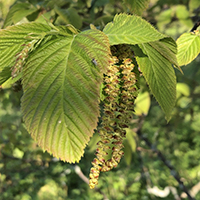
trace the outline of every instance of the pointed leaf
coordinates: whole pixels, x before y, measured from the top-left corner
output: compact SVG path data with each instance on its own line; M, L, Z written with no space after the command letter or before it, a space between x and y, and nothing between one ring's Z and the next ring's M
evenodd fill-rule
M40 48L33 52L28 60L23 72L23 83L24 94L22 100L22 110L26 126L28 130L41 147L49 152L65 161L70 162L79 161L84 151L83 151L97 125L99 113L99 102L100 86L104 72L108 63L110 53L108 39L105 34L97 30L89 30L78 34L65 37L61 36L49 41ZM92 61L94 58L96 62L96 66Z
M186 33L184 33L179 37L177 41L178 49L177 60L178 58L178 63L180 66L185 65L186 65L191 62L197 57L200 52L200 34Z
M141 15L146 8L148 7L150 0L125 0L123 1L125 5L125 6L128 10L129 13L138 14L136 15Z
M149 44L141 44L143 45L139 45L145 55L141 56L140 54L140 56L136 58L140 68L153 94L163 110L165 112L166 118L168 121L170 119L170 115L173 108L175 104L176 96L176 78L174 70L170 62L165 58Z
M113 22L108 23L105 27L103 31L108 37L110 42L110 45L125 44L130 44L134 45L135 44L139 44L149 42L156 41L165 37L167 37L166 36L160 33L150 24L139 16L123 14L120 14L115 16Z
M18 76L14 77L15 78L10 77L5 81L4 82L1 86L3 89L8 88L9 88L16 82L20 79L21 79L22 75L22 74L21 72Z

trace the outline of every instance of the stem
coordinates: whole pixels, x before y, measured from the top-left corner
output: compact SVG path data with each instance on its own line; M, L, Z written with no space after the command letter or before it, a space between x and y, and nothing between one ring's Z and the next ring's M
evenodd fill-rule
M197 29L200 25L200 17L196 23L195 23L193 27L190 31L191 32L192 32Z
M170 169L171 173L172 176L176 179L179 184L179 186L187 195L189 200L195 200L195 198L193 198L190 194L188 190L184 184L181 180L181 179L178 173L175 169L165 157L155 146L156 145L154 145L144 136L143 135L141 131L142 123L143 125L143 119L141 122L140 120L139 127L136 132L139 137L141 140L145 141L146 145L154 152L156 153L158 157L164 164L165 165Z

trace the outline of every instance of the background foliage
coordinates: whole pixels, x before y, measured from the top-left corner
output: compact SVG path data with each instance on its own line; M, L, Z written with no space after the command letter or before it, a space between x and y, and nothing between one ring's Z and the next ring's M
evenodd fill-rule
M142 93L137 101L135 122L129 131L125 142L125 155L117 169L100 175L99 184L96 190L90 190L88 186L81 178L77 166L62 162L45 153L36 145L27 132L22 121L20 109L20 99L22 92L14 92L19 89L17 84L0 90L0 199L18 199L22 200L37 199L140 199L187 199L182 187L174 178L179 172L180 179L195 198L200 199L200 185L199 181L200 175L200 138L199 134L200 114L200 73L199 69L200 59L198 56L191 64L182 67L183 75L177 70L177 100L171 121L167 124L163 113L155 100L148 91L146 84L142 84L141 89ZM27 1L23 0L16 2L14 6L10 8L14 1L8 1L0 0L0 26L5 26L23 22L32 21L45 22L43 15L56 24L65 24L70 23L81 30L88 29L90 22L102 30L107 23L112 20L115 13L127 12L140 14L160 31L176 39L183 33L191 30L195 21L200 17L200 5L199 0L171 0L163 1L149 0L144 4L140 4L141 0L137 5L134 1L95 0L53 0L47 1L31 0ZM88 176L98 137L95 133L79 165L84 175ZM151 191L155 186L157 190L171 189L168 195L161 196ZM148 7L142 14L139 7ZM135 128L139 128L141 134L135 134ZM9 9L14 12L9 12L10 17L5 21ZM160 151L164 157L164 163L162 157L156 150ZM130 5L134 2L135 9ZM171 168L165 163L170 163Z

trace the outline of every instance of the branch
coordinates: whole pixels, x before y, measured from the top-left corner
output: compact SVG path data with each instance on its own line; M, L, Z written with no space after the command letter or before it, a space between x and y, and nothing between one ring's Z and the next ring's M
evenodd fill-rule
M175 169L165 157L156 147L155 145L151 144L151 142L144 136L143 135L141 131L141 128L143 123L143 119L140 119L139 125L137 130L135 131L141 140L145 141L146 145L154 152L155 152L160 160L170 169L171 173L172 176L176 179L179 184L179 186L187 195L189 200L195 200L195 198L193 198L190 194L188 190L184 184L181 180L181 179L178 173Z
M76 174L87 184L89 184L89 179L82 173L81 168L77 165L75 165L74 169Z
M193 27L190 31L191 32L195 31L200 25L200 17L196 23L195 23Z
M155 187L150 188L152 187L148 187L147 190L148 192L155 195L156 196L163 198L168 196L170 192L170 191L174 191L173 192L176 196L175 198L178 200L180 200L180 198L177 194L176 188L174 187L168 186L164 188L164 190L159 189L157 186L153 186Z
M200 190L200 182L199 182L191 188L190 193L193 195L191 196L196 196L196 195ZM188 196L184 193L182 193L181 196L182 198L186 198Z

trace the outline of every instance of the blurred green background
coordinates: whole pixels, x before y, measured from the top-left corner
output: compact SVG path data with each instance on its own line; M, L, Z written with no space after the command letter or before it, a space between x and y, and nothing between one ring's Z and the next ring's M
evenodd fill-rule
M0 200L73 200L123 200L155 200L188 199L181 186L174 178L178 172L181 180L196 200L200 200L200 69L200 57L197 57L192 63L187 66L182 67L183 75L176 69L177 81L177 100L170 123L166 122L164 114L151 94L144 80L141 81L141 93L137 101L135 118L127 132L127 138L124 142L125 148L125 155L118 167L108 173L101 173L98 186L95 190L91 190L81 177L79 169L88 177L98 138L96 132L90 142L80 163L74 164L65 163L54 158L39 148L27 132L23 123L20 108L20 99L23 91L18 91L20 86L18 83L8 87L0 88ZM4 28L14 24L32 21L36 21L45 23L45 19L57 24L72 24L77 28L81 30L89 29L89 25L92 24L101 29L111 20L115 14L123 12L140 14L161 32L167 34L176 40L183 32L189 32L200 15L200 0L168 0L164 1L152 0L147 1L119 0L30 0L22 0L18 1L10 0L0 0L0 26ZM155 151L155 149L161 150L166 162L171 164L174 168L170 170ZM146 2L147 9L143 12L137 6L138 2ZM139 126L141 133L141 138L134 132ZM145 141L150 141L149 147Z

